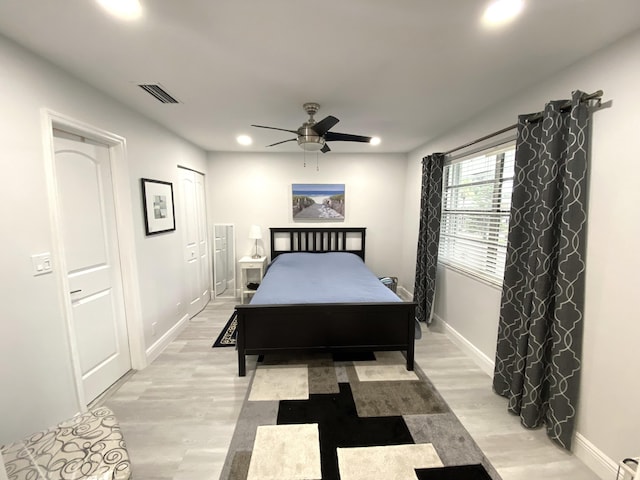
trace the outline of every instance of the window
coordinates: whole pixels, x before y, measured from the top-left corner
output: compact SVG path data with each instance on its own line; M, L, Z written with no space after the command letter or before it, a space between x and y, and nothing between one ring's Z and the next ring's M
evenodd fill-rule
M511 143L445 163L443 175L443 193L439 261L453 268L498 285L502 283L505 264L514 170L515 145Z

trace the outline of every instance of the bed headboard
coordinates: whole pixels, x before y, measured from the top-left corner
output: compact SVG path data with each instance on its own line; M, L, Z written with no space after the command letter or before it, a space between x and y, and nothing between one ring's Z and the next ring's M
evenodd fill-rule
M366 228L362 227L346 228L305 228L286 227L282 228L270 228L271 256L271 262L281 253L304 252L318 253L333 252L342 252L353 253L365 260L365 240Z

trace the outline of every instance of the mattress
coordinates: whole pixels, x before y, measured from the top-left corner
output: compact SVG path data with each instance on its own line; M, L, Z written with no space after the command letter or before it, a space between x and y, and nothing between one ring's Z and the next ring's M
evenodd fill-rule
M400 298L380 281L376 275L371 272L360 257L354 254L345 252L307 253L298 252L281 254L270 264L260 286L251 300L251 305L272 304L335 303L371 303L402 302Z

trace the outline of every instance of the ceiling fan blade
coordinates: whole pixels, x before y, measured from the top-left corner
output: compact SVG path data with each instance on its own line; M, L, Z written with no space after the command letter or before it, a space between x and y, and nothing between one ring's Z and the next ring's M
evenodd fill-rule
M330 148L326 142L320 151L323 153L326 153L332 150Z
M344 141L357 142L370 143L371 137L357 135L347 134L342 133L328 132L324 137L326 141Z
M274 127L265 126L259 125L251 125L252 127L256 127L261 128L270 129L288 132L296 134L298 134L297 130L291 130Z
M290 139L274 143L266 146L266 147L270 147L284 143L292 141L296 141L298 139L296 138L292 138L294 139Z
M332 116L328 116L316 123L311 127L319 136L323 135L339 122L337 118Z

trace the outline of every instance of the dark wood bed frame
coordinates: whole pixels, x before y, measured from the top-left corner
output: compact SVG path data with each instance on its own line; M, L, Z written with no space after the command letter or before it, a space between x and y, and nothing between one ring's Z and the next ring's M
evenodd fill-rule
M246 376L246 355L256 355L277 352L314 351L347 352L370 351L406 351L406 365L408 370L414 370L415 302L391 302L386 303L320 303L298 304L244 304L236 306L237 320L237 347L239 376ZM270 228L271 262L281 253L300 252L320 253L334 251L350 252L359 255L364 261L366 228ZM286 240L287 235L289 247L285 249L276 249L276 241ZM350 243L359 243L359 248L347 248Z

